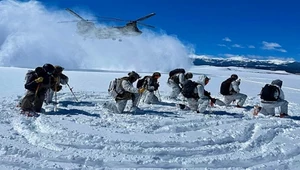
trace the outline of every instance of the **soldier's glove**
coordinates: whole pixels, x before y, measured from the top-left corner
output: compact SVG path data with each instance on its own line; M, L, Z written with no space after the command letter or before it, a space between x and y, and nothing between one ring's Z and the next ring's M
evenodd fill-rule
M140 88L138 91L138 93L142 94L146 89L144 88Z
M211 102L215 104L216 100L215 98L211 98Z
M215 98L211 98L210 101L210 106L213 107L214 107L214 105L216 101L216 99Z
M205 90L204 93L205 96L210 97L211 93Z
M37 82L35 83L42 83L44 78L43 77L39 77L33 81Z

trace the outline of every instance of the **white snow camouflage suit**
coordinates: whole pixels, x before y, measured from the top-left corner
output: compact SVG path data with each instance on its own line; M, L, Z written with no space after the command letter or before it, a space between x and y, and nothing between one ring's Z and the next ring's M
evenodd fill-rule
M279 92L279 97L277 101L269 101L261 100L261 107L260 113L264 114L265 115L269 115L274 116L275 114L275 108L279 107L280 113L288 114L288 101L285 100L284 92L283 92L281 88L282 84L282 81L278 79L273 81L272 82L271 84L279 88ZM278 94L274 94L277 95L278 95ZM275 97L277 97L276 95Z
M201 75L198 80L197 83L199 83L194 90L194 93L197 93L199 97L199 99L198 100L194 98L187 98L188 105L189 107L192 111L197 111L197 109L199 113L204 113L208 106L210 102L210 98L207 96L206 96L204 91L206 90L204 89L205 83L205 79L209 78L205 75ZM226 105L221 101L222 100L217 99L216 100L215 104L222 106Z
M243 106L246 100L247 96L246 94L240 93L240 87L239 89L240 82L240 78L239 80L235 80L231 82L229 89L229 91L232 93L229 95L224 95L224 102L227 106L228 105L234 101L236 100L237 101L237 105L241 107Z

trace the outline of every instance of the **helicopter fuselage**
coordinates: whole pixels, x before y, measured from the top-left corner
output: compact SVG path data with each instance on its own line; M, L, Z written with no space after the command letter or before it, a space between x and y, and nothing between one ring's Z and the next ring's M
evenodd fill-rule
M93 38L93 37L101 39L113 39L120 38L126 36L137 36L143 33L138 29L137 24L139 24L153 28L155 28L153 26L141 23L139 22L153 16L156 13L151 13L147 15L132 21L128 21L128 22L125 26L107 27L96 27L94 23L89 20L87 20L82 17L76 13L72 10L67 8L66 10L71 14L81 20L77 22L77 33L85 37L86 38L88 37ZM111 18L113 20L122 21L121 19ZM107 18L109 19L109 17L105 17Z
M99 27L97 28L94 23L86 21L79 21L77 24L77 32L81 35L87 37L95 37L101 39L113 39L120 38L126 36L137 36L143 33L142 32L137 28L136 24L130 24L130 23L125 26L119 27Z
M93 22L85 21L81 20L83 21L79 21L77 24L77 32L82 35L83 34L90 34L94 31L95 31L96 28L94 23Z
M130 23L126 24L126 26L120 27L113 27L119 30L123 35L128 36L137 36L143 33L141 32L143 31L140 31L135 23Z

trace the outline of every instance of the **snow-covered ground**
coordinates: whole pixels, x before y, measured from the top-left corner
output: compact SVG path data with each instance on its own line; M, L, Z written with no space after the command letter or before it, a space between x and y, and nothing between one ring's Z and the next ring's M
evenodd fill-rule
M24 92L24 76L28 69L18 68L0 67L0 98L0 169L96 169L173 168L196 169L296 169L300 168L300 101L299 76L285 73L260 70L251 70L239 68L223 68L203 66L201 67L192 67L190 71L194 73L194 81L201 74L207 74L211 79L206 89L212 92L213 96L220 98L219 89L220 83L233 73L237 73L242 80L241 87L242 92L249 95L244 108L226 107L211 107L211 114L199 114L188 111L183 111L176 107L175 103L166 99L170 90L166 83L167 73L162 74L160 81L160 93L162 100L161 104L153 105L139 104L140 108L144 110L144 114L116 114L104 108L102 104L111 99L107 93L108 82L116 77L126 76L127 72L90 71L63 71L69 76L71 85L79 102L76 102L67 85L58 94L59 108L57 112L49 111L36 118L25 117L19 114L19 110L16 106ZM265 117L261 115L257 117L252 117L253 105L260 103L257 95L264 84L278 78L284 81L283 88L288 101L290 118ZM141 73L142 77L152 73ZM47 110L50 106L44 106Z

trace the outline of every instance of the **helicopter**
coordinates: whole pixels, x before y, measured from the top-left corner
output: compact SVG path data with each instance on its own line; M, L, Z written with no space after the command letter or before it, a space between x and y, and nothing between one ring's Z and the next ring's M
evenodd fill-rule
M59 23L68 22L77 22L77 33L85 37L93 38L95 37L99 39L112 39L114 40L119 39L119 41L123 41L120 39L125 36L137 36L141 34L142 34L142 31L136 26L140 25L151 28L155 28L154 26L146 24L140 22L153 16L157 14L151 13L135 20L125 20L117 18L109 17L97 17L102 20L109 21L120 21L127 22L125 26L100 27L96 27L94 22L91 22L95 20L89 20L85 19L71 9L67 8L66 11L67 11L71 14L79 19L80 20L68 21L63 21Z

